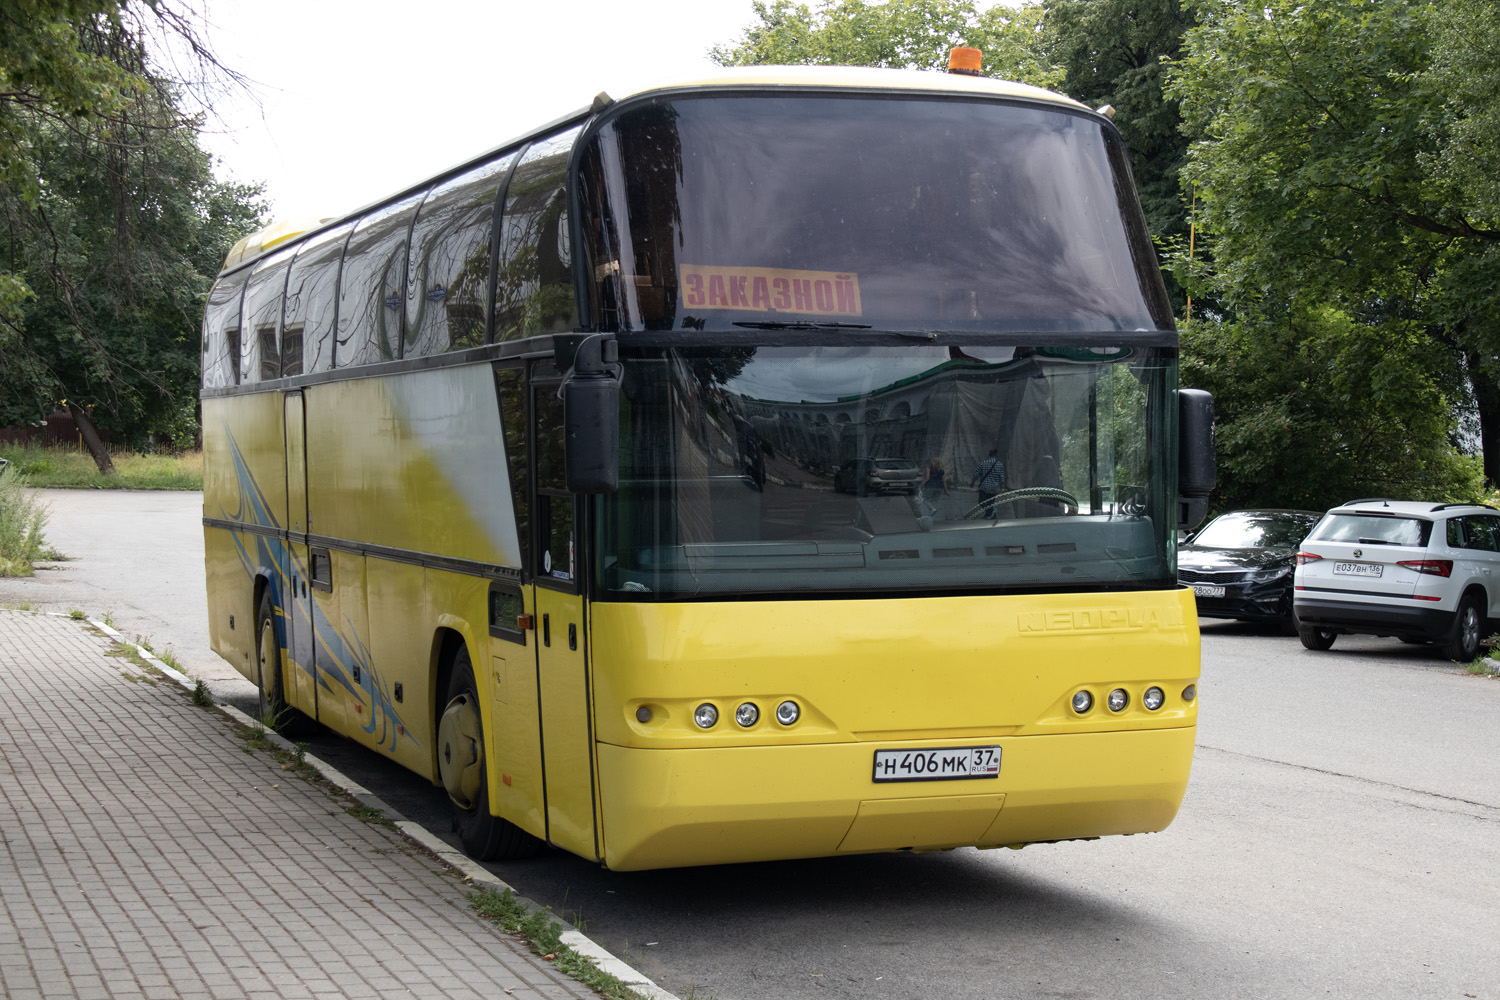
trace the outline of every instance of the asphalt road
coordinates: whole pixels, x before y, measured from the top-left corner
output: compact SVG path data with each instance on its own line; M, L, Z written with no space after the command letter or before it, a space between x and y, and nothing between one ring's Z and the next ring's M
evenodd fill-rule
M682 997L746 1000L849 998L1464 998L1500 998L1500 688L1500 680L1470 676L1426 649L1371 637L1341 637L1326 654L1304 651L1296 639L1237 625L1205 622L1199 746L1187 798L1175 824L1161 834L1003 851L859 857L644 873L613 873L562 853L493 868L523 893L582 923L589 935ZM119 629L166 647L224 697L253 702L253 690L207 649L197 494L132 494L53 491L50 541L75 558L28 581L0 580L0 604L109 614ZM344 740L325 736L313 748L407 814L447 836L441 793Z

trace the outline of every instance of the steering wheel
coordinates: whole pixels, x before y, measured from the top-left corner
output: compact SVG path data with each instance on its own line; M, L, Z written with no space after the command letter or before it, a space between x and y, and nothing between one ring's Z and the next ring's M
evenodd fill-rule
M962 515L960 519L979 519L995 516L995 512L999 505L1015 500L1026 499L1056 503L1064 507L1066 513L1076 513L1079 508L1079 501L1063 489L1051 487L1026 487L1004 492L975 506Z

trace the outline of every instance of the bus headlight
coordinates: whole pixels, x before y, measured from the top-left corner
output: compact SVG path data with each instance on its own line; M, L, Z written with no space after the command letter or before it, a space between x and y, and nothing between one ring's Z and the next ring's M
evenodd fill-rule
M704 703L697 707L694 713L694 721L701 729L710 729L718 722L718 710L712 703Z
M790 726L800 718L800 709L796 702L787 699L778 705L776 713L777 721L784 726Z
M1093 696L1088 690L1080 690L1074 694L1071 700L1071 705L1076 714L1085 714L1093 707Z
M1143 696L1143 706L1149 711L1155 711L1161 708L1165 700L1165 695L1161 688L1153 686L1147 689Z
M747 728L753 726L759 719L759 710L755 704L746 702L740 705L737 709L735 715L736 722L742 727Z
M1124 710L1129 705L1129 694L1122 688L1117 688L1110 691L1107 700L1107 704L1110 711L1117 713Z

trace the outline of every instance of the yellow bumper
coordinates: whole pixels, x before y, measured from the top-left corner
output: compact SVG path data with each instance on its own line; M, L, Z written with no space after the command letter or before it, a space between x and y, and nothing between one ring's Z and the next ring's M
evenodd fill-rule
M654 750L598 745L605 864L613 870L631 870L902 850L936 850L964 846L988 847L1163 830L1174 819L1187 786L1196 728L941 741ZM989 745L1003 747L999 778L878 784L871 780L874 750Z

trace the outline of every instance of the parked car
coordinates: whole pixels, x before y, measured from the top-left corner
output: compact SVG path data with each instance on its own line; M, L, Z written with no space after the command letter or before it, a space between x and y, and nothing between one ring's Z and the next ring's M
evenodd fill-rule
M1308 649L1327 650L1341 633L1362 633L1437 644L1447 658L1465 662L1475 659L1492 620L1500 611L1500 511L1488 506L1369 499L1352 501L1329 511L1302 544L1297 556L1294 604L1300 640Z
M1277 623L1290 632L1295 630L1293 611L1293 580L1296 553L1304 537L1322 516L1319 512L1289 509L1239 510L1218 516L1189 538L1178 550L1178 581L1194 590L1200 616Z
M854 459L844 463L834 476L834 487L836 491L861 495L892 492L913 493L918 489L922 474L915 462L903 459Z

